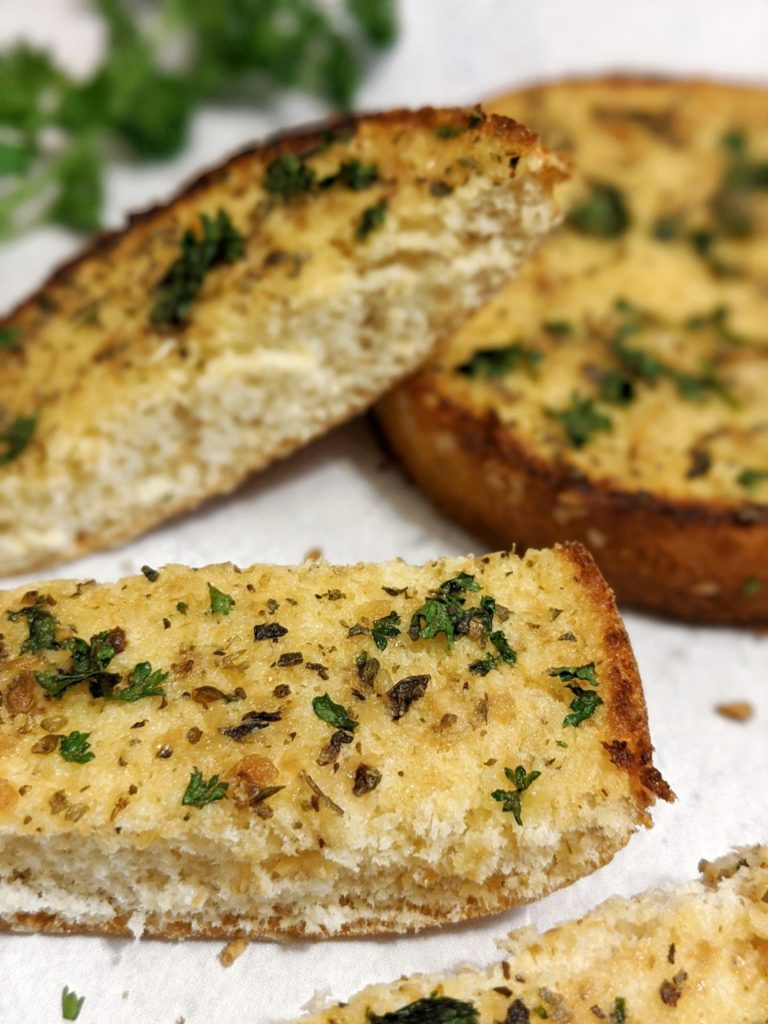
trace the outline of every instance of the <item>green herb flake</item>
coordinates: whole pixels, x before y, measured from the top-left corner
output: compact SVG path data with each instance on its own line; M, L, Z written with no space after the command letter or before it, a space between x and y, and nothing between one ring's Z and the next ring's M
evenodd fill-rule
M630 376L614 370L607 370L602 373L600 380L599 397L601 401L620 406L630 405L636 396L636 388L633 380Z
M185 231L180 244L181 254L171 265L155 287L156 298L150 313L150 322L180 327L188 322L193 302L202 288L206 276L213 267L224 264L230 264L242 258L245 250L243 237L234 226L225 210L220 209L214 218L201 214L202 235L198 236L191 230Z
M587 664L575 667L562 667L552 668L548 671L548 675L552 677L559 677L563 683L568 683L577 680L588 682L593 686L598 686L598 682L594 661Z
M226 798L226 794L229 784L225 782L219 782L219 774L214 774L207 782L198 768L194 767L181 801L182 805L202 808L208 804Z
M484 676L502 663L515 664L517 659L517 653L509 644L503 632L499 630L491 633L489 637L490 641L497 651L496 655L489 652L484 658L469 665L469 670L475 674Z
M7 427L0 431L0 465L5 465L11 463L23 453L29 444L35 432L37 425L37 416L23 416L11 421Z
M235 605L236 600L209 583L207 583L210 600L210 610L212 614L220 614L226 617Z
M379 228L384 224L388 208L387 200L383 200L379 203L364 209L360 217L356 231L356 239L362 240L368 237L371 232Z
M85 1001L85 996L78 997L76 993L70 990L65 986L62 991L62 995L61 999L62 1005L62 1019L68 1021L76 1021L81 1011Z
M409 628L409 635L412 640L433 638L444 633L449 650L453 644L455 635L461 631L463 625L469 625L468 613L464 609L466 592L481 590L473 576L462 572L456 577L443 582L434 594L427 597L424 604L413 614ZM476 613L487 616L490 609L487 602L485 608L477 609Z
M414 1001L396 1010L379 1015L367 1010L367 1017L371 1024L477 1024L479 1014L473 1003L442 996L434 995Z
M750 491L757 489L760 485L768 480L768 470L752 469L743 469L737 477L737 483L742 487Z
M657 241L666 242L674 240L680 237L683 229L683 225L682 218L678 215L668 215L657 218L652 227L652 235Z
M747 577L742 584L742 594L745 596L755 596L761 592L763 585L761 581L755 577Z
M549 1019L549 1013L543 1005L539 1005L534 1008L532 1012L541 1019Z
M371 633L372 638L378 649L383 651L387 648L388 638L393 638L400 635L401 631L399 627L401 619L398 613L393 610L388 615L374 621L372 626Z
M599 706L603 705L603 701L595 691L588 691L576 685L568 685L567 688L574 694L574 698L570 705L570 713L563 719L563 727L577 727L584 721L592 717Z
M441 125L436 128L434 132L435 136L442 139L449 139L457 137L461 134L463 130L457 126L449 124Z
M70 687L88 679L96 696L103 696L106 689L110 689L120 677L115 674L106 672L107 667L118 652L123 649L125 639L123 631L118 628L101 632L91 637L89 643L78 637L65 641L62 645L72 652L71 664L68 669L58 669L53 672L35 672L36 681L53 697L60 697Z
M526 346L518 341L505 346L478 350L466 361L455 368L457 372L467 376L488 379L496 379L518 370L523 370L533 376L543 357L540 351Z
M188 604L182 601L178 601L176 605L176 609L180 614L185 615L188 613Z
M85 764L95 759L95 755L90 748L89 738L91 733L74 731L60 738L59 752L64 760L72 763Z
M128 685L121 689L109 689L104 692L104 696L108 699L131 703L144 698L157 696L164 697L166 692L161 685L170 674L161 670L153 671L150 662L144 662L136 665L128 676Z
M314 190L317 184L316 174L313 169L306 165L304 161L291 154L281 154L268 164L262 184L266 191L283 199L289 201L300 195L306 194Z
M61 645L55 638L56 628L59 622L47 609L47 603L44 597L38 597L33 605L24 607L16 611L8 611L7 615L8 621L15 622L22 618L26 620L28 631L28 636L23 643L20 650L21 654L47 649L58 649Z
M614 1008L611 1014L611 1021L615 1024L626 1024L627 1019L626 1004L624 997L616 997L614 1003Z
M351 718L344 706L335 703L327 692L322 696L314 698L312 702L313 711L320 719L338 729L353 732L358 727L359 723Z
M566 433L571 444L576 448L582 448L590 441L595 433L611 431L613 427L613 421L596 408L594 399L587 397L582 397L575 393L571 396L571 404L563 409L553 409L547 410L549 415L560 423Z
M540 776L542 772L536 771L527 772L522 765L518 765L514 770L504 767L504 773L508 780L514 784L516 788L512 790L497 789L490 794L493 799L502 803L502 811L511 812L516 822L519 826L523 825L521 814L521 796Z
M573 334L573 327L571 323L567 321L557 320L555 321L546 321L542 323L542 329L548 334L554 337L566 337Z
M378 181L378 169L376 164L365 164L358 159L352 159L341 163L336 174L324 179L321 183L321 187L325 188L339 184L352 191L361 191L370 187Z
M19 347L19 340L21 336L21 329L15 325L0 327L0 351L7 350L17 350Z
M618 238L627 230L630 220L626 205L621 191L614 186L606 183L594 183L592 187L591 195L583 203L571 210L566 219L566 223L574 230L581 234L606 240Z

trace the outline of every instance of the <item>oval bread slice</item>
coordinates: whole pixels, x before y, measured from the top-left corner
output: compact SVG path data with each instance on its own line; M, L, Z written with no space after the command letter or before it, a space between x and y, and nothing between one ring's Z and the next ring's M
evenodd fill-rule
M558 219L552 191L565 172L526 129L508 119L455 109L390 112L313 128L246 150L190 185L170 203L135 217L124 231L106 236L52 278L0 326L0 574L36 567L129 538L214 494L230 490L255 471L356 414L421 362L439 337L451 332L517 270L536 242Z
M493 544L542 546L564 539L581 539L593 552L620 601L695 621L768 623L768 334L765 317L768 282L768 90L693 82L599 79L545 85L498 99L493 108L526 119L550 145L572 150L577 173L566 187L566 226L539 251L517 280L449 341L424 369L378 407L385 431L409 473L442 508Z
M657 796L672 796L652 762L643 696L631 650L611 594L586 551L576 546L527 554L441 559L419 568L397 561L380 565L214 566L196 570L174 565L110 585L56 581L0 595L3 630L0 808L0 918L6 928L183 937L325 936L411 930L504 910L563 886L608 861L640 824L650 825L648 809Z
M768 1001L768 847L743 848L712 863L701 862L702 879L682 886L648 891L631 899L612 898L584 917L537 935L534 929L521 929L503 943L508 955L488 970L466 968L454 974L418 975L389 984L373 985L343 1004L301 1018L302 1024L493 1024L533 1024L540 1019L581 1024L603 1021L613 1024L699 1024L718 1021L733 1024L765 1024Z

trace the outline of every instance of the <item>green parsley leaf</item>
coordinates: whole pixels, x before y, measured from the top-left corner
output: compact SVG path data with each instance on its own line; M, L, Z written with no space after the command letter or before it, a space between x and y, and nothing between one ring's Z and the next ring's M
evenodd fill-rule
M575 667L564 667L552 668L548 671L548 675L552 677L559 677L563 683L567 683L576 680L586 681L594 686L598 686L598 680L595 668L595 662Z
M570 714L566 715L563 721L563 727L571 726L578 727L580 723L592 717L599 706L604 702L595 691L588 691L576 685L568 685L568 689L574 694L574 699L570 705Z
M563 409L553 409L547 410L549 415L560 422L574 448L583 448L596 432L613 430L613 422L609 417L598 411L592 398L579 396L575 392L571 398L571 404Z
M155 287L156 299L150 313L150 321L155 324L183 325L189 320L192 303L201 289L207 273L216 265L231 264L244 256L244 238L233 225L226 211L221 208L214 219L205 214L201 214L202 236L198 237L192 230L185 231L180 244L181 254L171 265Z
M757 577L747 577L742 584L742 594L746 596L755 596L761 592L763 584Z
M89 232L96 231L100 227L103 196L103 174L102 157L88 140L83 140L66 152L55 165L57 194L46 215L50 221L76 231Z
M490 634L490 641L496 649L497 654L487 653L484 658L469 665L469 670L475 674L484 676L502 663L515 664L517 659L516 651L512 649L502 631L497 631Z
M739 474L737 478L737 483L741 486L748 490L755 490L763 483L768 480L768 470L752 469L744 469Z
M455 635L464 635L468 632L473 619L479 620L486 632L490 629L491 621L496 605L494 598L484 597L479 608L464 610L466 592L481 590L473 575L462 572L456 577L443 582L434 594L428 596L424 604L413 614L409 628L409 635L412 640L433 638L441 633L445 635L448 647L452 647Z
M625 998L621 997L616 997L614 1003L614 1009L611 1014L611 1021L615 1024L626 1024L627 1019Z
M459 1000L450 997L434 995L414 1001L396 1010L379 1015L367 1010L367 1017L371 1024L476 1024L479 1014L473 1003Z
M91 733L72 731L68 735L60 737L59 752L64 760L73 763L84 764L89 762L95 758L95 754L91 751L89 740Z
M53 672L35 672L36 681L53 697L60 697L69 687L89 679L97 695L103 695L105 688L111 688L118 679L117 675L105 671L110 662L124 645L124 636L121 630L115 629L102 632L91 637L90 642L86 643L82 638L75 638L65 641L63 645L72 652L72 661L68 670L57 669Z
M399 625L401 620L399 614L393 610L388 615L374 621L371 630L371 635L374 642L379 649L383 651L387 648L388 638L393 638L400 635Z
M186 615L188 611L188 604L182 601L178 601L176 605L176 610L181 614Z
M504 768L504 773L508 780L514 784L516 788L512 790L497 789L491 793L491 797L503 804L502 808L503 812L511 812L516 822L519 826L523 825L521 814L521 796L542 773L538 771L527 772L521 764L514 769Z
M365 208L360 217L356 231L356 237L360 240L365 239L370 233L384 224L388 207L387 200L382 200L378 204Z
M455 125L447 124L445 125L441 125L436 128L434 132L435 136L442 139L449 139L457 137L462 133L462 129Z
M541 351L526 346L517 341L506 346L478 350L466 361L457 367L457 372L472 377L481 377L487 379L493 379L501 377L520 369L524 370L532 376L543 358Z
M351 14L357 19L369 42L381 47L389 46L394 42L397 32L397 23L395 9L392 0L347 0L347 7Z
M68 1021L76 1021L85 1002L85 996L78 997L74 991L71 991L65 986L62 991L62 1019Z
M268 164L262 184L265 190L273 195L279 196L287 202L298 196L313 191L317 184L316 174L304 161L291 154L281 154Z
M603 239L614 239L620 237L628 228L630 221L629 214L622 193L615 186L605 183L593 183L591 195L580 205L571 210L566 219L566 223L573 229L582 234Z
M546 321L542 323L542 329L548 334L554 337L566 337L573 334L573 327L570 322L561 320L555 320L553 321Z
M26 620L28 629L28 636L23 643L20 650L21 654L47 649L57 649L62 645L54 638L58 621L47 609L47 603L44 597L38 597L33 605L24 607L16 611L8 611L7 615L8 621L15 622L22 618Z
M314 698L312 702L313 711L319 718L338 729L353 732L358 727L359 723L351 718L343 706L334 702L326 692L323 696Z
M34 434L37 424L37 416L30 416L26 417L19 417L12 421L4 430L0 430L0 465L9 464L22 454L29 444Z
M19 348L18 344L21 333L21 328L17 325L11 325L4 327L0 327L0 351L5 350L14 350Z
M225 782L219 782L218 774L214 774L207 782L198 768L194 767L181 801L182 805L202 808L208 804L226 798L226 794L229 784Z
M327 188L339 183L351 191L359 191L367 189L378 181L378 169L376 164L365 164L357 158L341 162L337 173L322 180L320 184L321 188Z
M144 662L136 665L128 676L128 685L121 689L112 688L104 691L104 695L107 699L128 702L133 702L148 697L156 696L165 697L165 691L161 685L170 673L159 670L153 671L150 662Z
M210 600L210 609L212 614L220 614L226 617L235 605L235 599L220 590L208 582L208 588Z

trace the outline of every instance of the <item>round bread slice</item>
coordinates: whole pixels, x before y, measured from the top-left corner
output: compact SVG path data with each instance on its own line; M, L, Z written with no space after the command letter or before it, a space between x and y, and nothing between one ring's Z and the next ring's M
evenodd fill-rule
M533 134L511 120L472 110L426 110L357 117L304 130L249 149L198 179L170 203L133 218L126 230L98 239L90 249L56 274L0 326L0 574L37 567L127 539L212 495L233 489L249 475L357 413L422 362L439 337L452 332L516 271L539 237L558 220L553 189L564 173L559 161L542 150Z
M727 85L611 78L540 86L496 100L493 108L526 119L550 145L571 150L578 171L567 187L566 223L494 302L449 340L423 370L379 404L378 414L387 436L411 476L446 512L496 545L538 546L573 537L589 545L621 602L694 621L757 624L768 620L768 91Z
M345 1002L301 1018L301 1024L499 1024L534 1024L543 1019L565 1024L695 1024L725 1022L732 1024L765 1024L768 1004L768 846L738 849L714 862L700 862L701 880L682 885L647 891L631 899L612 898L579 920L567 922L539 935L533 927L519 930L502 943L506 958L485 970L467 967L453 973L419 975L369 987Z

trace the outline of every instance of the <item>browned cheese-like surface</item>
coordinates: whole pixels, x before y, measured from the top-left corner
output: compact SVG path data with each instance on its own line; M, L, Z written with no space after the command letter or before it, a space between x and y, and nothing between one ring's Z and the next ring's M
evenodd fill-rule
M440 560L418 568L399 562L338 568L319 562L297 567L167 566L153 579L137 576L109 585L57 581L0 595L2 638L0 669L0 916L10 928L125 932L132 914L142 914L146 933L165 935L335 934L412 928L497 911L562 885L608 860L640 824L649 824L648 806L672 794L652 762L644 701L632 652L609 590L586 551L577 546L548 551ZM464 611L495 601L491 621L473 612L450 646L445 632L427 638L412 630L413 615L464 572L472 585L452 590ZM75 663L72 640L97 638L105 630L112 650L105 673L55 691ZM520 795L521 826L491 793L515 788L503 770L541 773ZM194 771L227 784L219 799L197 806L182 803ZM105 898L101 878L113 876L115 907L106 915L83 902L78 870L68 857L88 865L86 895ZM135 667L148 662L162 692L131 701L119 698L136 679ZM577 692L567 682L601 698L584 720L566 725ZM171 912L159 912L151 868L168 873L170 862L180 875L164 884ZM65 759L65 736L88 734L82 763ZM78 897L72 904L35 901L54 882ZM51 850L62 850L64 882L42 863ZM341 719L328 723L318 712L326 694ZM213 893L222 899L217 917L204 909ZM516 656L499 658L501 635ZM456 902L440 903L443 890Z
M446 512L495 544L537 546L577 538L590 547L620 601L695 621L755 624L768 622L768 334L765 315L768 292L768 91L715 84L614 78L546 84L495 100L493 109L524 118L551 146L571 152L576 170L568 188L566 223L497 299L447 342L426 368L378 406L385 431L410 474Z

